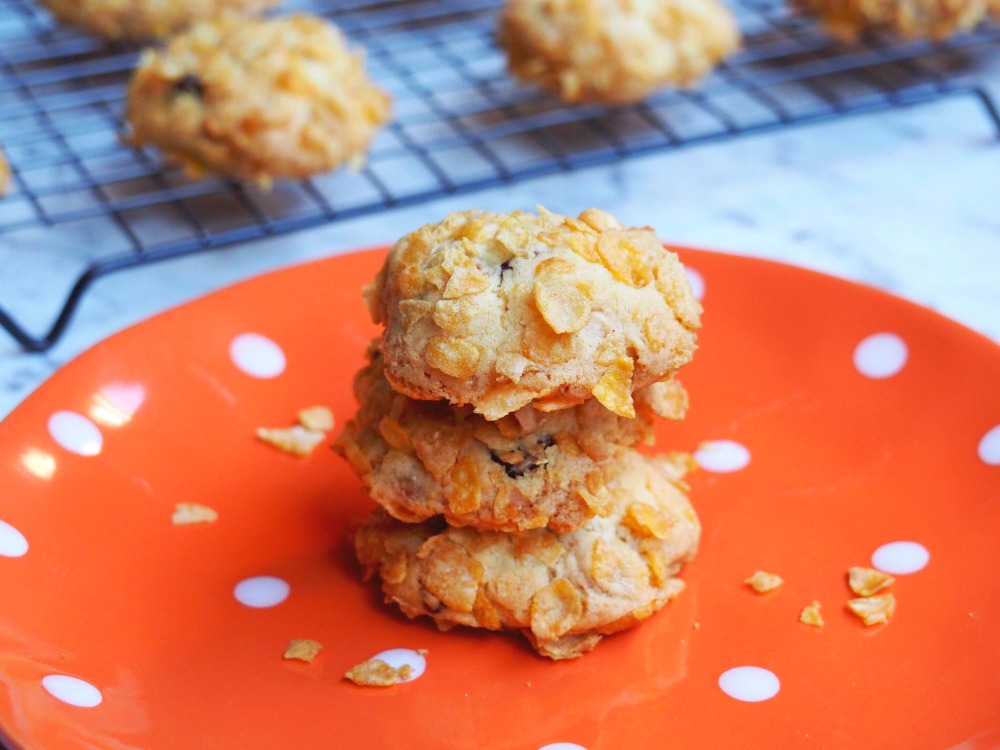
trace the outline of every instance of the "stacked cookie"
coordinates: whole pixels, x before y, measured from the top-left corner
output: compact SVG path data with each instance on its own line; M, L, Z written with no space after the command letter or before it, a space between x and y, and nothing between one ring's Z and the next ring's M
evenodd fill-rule
M739 49L741 38L735 18L724 2L717 0L505 0L499 19L498 43L506 51L509 71L520 80L537 85L567 103L624 104L639 101L668 86L694 86L716 66Z
M355 549L366 576L379 575L386 598L412 617L428 615L443 629L456 625L522 632L540 653L553 658L573 658L593 648L602 636L635 624L659 609L684 587L675 575L697 548L700 527L683 489L686 456L646 456L636 447L651 443L656 418L681 419L688 399L673 374L693 357L700 312L677 256L664 249L650 230L625 228L607 214L591 209L575 218L550 213L463 211L412 233L397 243L365 295L374 320L386 327L354 382L359 409L336 443L380 507L355 535Z

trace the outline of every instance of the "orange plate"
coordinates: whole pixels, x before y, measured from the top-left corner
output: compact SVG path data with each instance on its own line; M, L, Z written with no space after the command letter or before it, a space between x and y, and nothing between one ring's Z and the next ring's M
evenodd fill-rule
M348 255L269 274L172 310L112 337L66 366L0 425L0 736L25 749L426 748L629 750L635 748L994 748L1000 745L1000 595L996 566L1000 529L1000 349L993 343L931 312L873 290L788 266L683 249L682 257L705 281L705 319L696 361L682 373L693 404L684 423L662 425L657 447L693 451L706 441L732 441L749 451L749 464L736 471L696 471L690 491L705 528L698 558L682 572L688 588L674 603L634 630L607 638L592 654L559 664L538 657L516 636L460 630L443 634L382 604L374 586L362 583L344 540L347 525L373 507L344 461L324 447L300 460L256 441L256 427L291 425L301 406L329 404L341 425L354 411L350 381L375 330L364 311L359 289L374 275L384 250ZM896 614L887 625L867 627L846 610L848 566L870 565L875 549L900 540L930 553L924 568L895 576ZM384 689L358 687L341 679L345 669L387 648L427 649L427 670L418 680ZM775 696L754 703L732 697L720 688L720 675L740 665L766 668L781 684ZM267 377L251 376L234 365L231 343L246 332L266 337L280 350ZM291 589L275 607L249 607L234 598L234 585L257 575L279 578ZM861 343L877 332L891 334L883 377L864 376L854 362ZM176 527L170 518L178 502L198 502L218 510L216 523ZM325 646L313 663L285 661L282 652L293 638L314 638ZM741 582L758 568L783 576L783 588L757 595ZM798 622L800 609L816 598L826 625L817 629ZM67 694L55 674L85 681Z

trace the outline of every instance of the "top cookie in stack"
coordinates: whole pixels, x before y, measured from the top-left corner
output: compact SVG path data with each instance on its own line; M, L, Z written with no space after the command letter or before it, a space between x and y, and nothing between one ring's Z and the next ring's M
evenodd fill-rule
M576 218L549 213L470 211L451 214L440 223L425 226L398 241L366 296L373 319L387 327L381 345L387 377L395 391L414 399L444 399L455 405L468 405L489 420L496 420L527 405L544 412L574 406L592 397L621 417L635 417L633 393L652 383L666 380L693 357L701 310L677 256L664 248L650 229L627 228L599 209L589 209Z

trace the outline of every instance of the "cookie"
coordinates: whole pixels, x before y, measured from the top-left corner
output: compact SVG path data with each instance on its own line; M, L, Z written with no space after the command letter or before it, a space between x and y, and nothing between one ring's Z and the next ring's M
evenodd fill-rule
M467 407L454 407L443 401L417 401L393 392L384 375L382 357L374 352L371 363L355 378L355 394L361 407L333 446L352 464L372 498L403 522L419 522L441 514L450 525L510 531L547 527L563 533L577 527L602 509L598 491L618 465L617 456L629 446L652 443L654 413L680 420L687 406L686 394L678 382L656 383L636 393L637 419L620 418L592 399L577 407L546 413L527 407L491 423Z
M390 113L390 98L367 79L361 52L351 50L337 27L316 16L298 15L277 19L248 19L229 16L199 23L170 39L164 47L145 51L127 89L126 115L133 145L154 145L196 177L210 171L268 185L273 178L301 178L345 164L359 164L377 129Z
M844 41L855 41L866 29L887 29L906 37L928 37L936 39L944 39L958 32L970 29L984 19L988 10L989 0L797 0L797 4L805 11L817 14L830 34Z
M456 625L521 632L540 653L554 659L574 658L594 648L603 636L631 627L653 614L684 589L676 575L697 549L701 525L681 488L684 464L629 451L622 455L616 474L600 492L607 506L607 515L596 516L574 531L562 535L545 528L515 534L451 527L437 519L419 524L401 523L379 508L355 534L355 550L366 577L378 576L387 601L396 603L408 617L430 616L442 630Z
M253 15L277 4L278 0L143 0L139 3L135 0L42 0L43 5L61 22L86 29L105 38L138 40L159 38L180 30L199 20L210 18L226 13L245 15Z
M386 326L381 345L388 379L397 392L418 400L445 399L457 406L468 405L491 421L530 405L544 412L571 407L592 397L620 416L635 417L634 391L669 378L693 357L701 312L677 255L665 249L650 229L626 228L601 210L589 209L575 219L553 213L467 211L448 215L443 221L422 227L398 241L365 294L373 320Z
M0 196L3 196L7 191L10 185L11 177L11 172L10 167L7 161L2 147L0 147Z
M639 101L664 85L688 86L698 81L720 62L738 49L741 37L731 12L717 0L507 0L501 13L498 38L507 55L509 71L516 77L546 89L564 101L617 104Z

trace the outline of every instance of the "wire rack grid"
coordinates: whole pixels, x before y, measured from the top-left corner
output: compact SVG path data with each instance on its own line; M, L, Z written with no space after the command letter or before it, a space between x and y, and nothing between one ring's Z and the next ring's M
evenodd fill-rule
M0 309L0 324L27 351L43 351L59 340L84 292L101 276L130 267L522 179L745 134L959 95L976 97L1000 134L1000 115L984 89L961 84L962 74L997 52L1000 29L994 22L945 43L901 42L873 34L853 46L834 43L812 19L793 12L782 0L729 0L744 35L744 48L693 91L666 91L624 108L568 107L509 78L494 38L498 0L339 0L335 3L288 0L282 11L310 11L330 18L367 51L369 74L394 97L394 120L378 135L363 169L337 171L305 180L280 182L268 191L222 179L190 180L152 151L132 148L121 142L124 87L140 51L135 47L106 42L58 25L31 0L0 0L0 140L13 170L13 187L0 201L0 304L7 283L46 251L59 304L52 311ZM27 320L48 329L40 335L30 334Z

